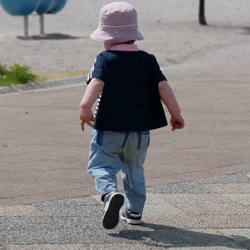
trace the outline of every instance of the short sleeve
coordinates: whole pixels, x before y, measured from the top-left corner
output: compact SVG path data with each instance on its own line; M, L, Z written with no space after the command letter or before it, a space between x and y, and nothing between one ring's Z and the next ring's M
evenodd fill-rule
M164 80L168 81L167 80L165 76L162 72L158 63L155 57L156 56L151 55L152 57L153 62L150 74L151 76L151 80L155 83L157 84L162 81Z
M97 78L105 82L105 61L103 56L102 53L98 55L93 66L92 67L88 75L87 79L86 81L88 85L92 79L93 78Z

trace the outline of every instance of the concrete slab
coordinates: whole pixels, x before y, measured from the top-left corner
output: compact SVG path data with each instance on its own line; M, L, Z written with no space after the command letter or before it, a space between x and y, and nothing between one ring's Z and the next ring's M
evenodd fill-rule
M17 206L12 206L0 207L0 217L15 217L32 216L44 216L46 215L39 210L33 205L15 205Z
M249 193L247 194L226 194L222 195L224 196L237 203L237 204L241 204L246 206L250 206L250 195Z
M236 242L242 246L243 246L244 249L249 249L250 247L250 230L249 228L247 229L221 229L217 230L217 231L226 236L231 238Z
M234 204L234 201L233 201L226 196L218 194L205 194L207 195L201 194L192 194L184 193L186 194L181 194L177 193L179 194L161 194L161 197L163 200L172 204L181 204L179 205L187 204L197 204L195 205L202 204L213 203L214 205L219 204Z
M175 216L171 214L167 214L162 218L157 218L152 216L152 214L149 216L144 216L145 221L146 221L151 224L155 224L164 226L168 226L186 229L195 229L200 228L209 229L214 228L212 229L229 228L249 228L250 224L248 221L249 215L194 215L190 216L190 214L183 216Z
M212 190L218 193L231 194L248 194L250 189L250 183L246 183L242 184L218 184L214 185L208 184L205 186Z
M162 198L163 195L162 194L158 195L159 194L148 194L147 197L147 199L145 207L145 212L143 216L151 216L160 218L165 216L166 214L177 215L185 215L186 213L182 211L184 209L179 209L175 204L171 204Z
M160 231L150 233L151 237L155 238L156 241L166 243L165 247L171 247L178 249L178 248L183 249L193 249L198 248L198 249L202 248L205 244L207 248L216 249L216 247L219 249L236 248L241 249L240 245L238 245L233 242L228 238L219 234L213 230L192 230L188 231L177 229L170 229L168 230L158 230Z

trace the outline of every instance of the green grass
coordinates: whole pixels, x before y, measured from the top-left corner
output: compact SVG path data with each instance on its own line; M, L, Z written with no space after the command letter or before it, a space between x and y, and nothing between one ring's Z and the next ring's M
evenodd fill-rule
M30 67L28 66L22 66L19 64L15 64L12 66L7 68L7 66L0 63L0 86L7 86L24 83L35 82L43 82L48 80L52 80L56 79L73 77L76 76L85 75L89 72L87 71L81 70L75 71L66 71L46 72L42 72L32 73Z
M29 66L22 66L19 64L15 64L12 66L8 68L7 67L6 65L1 65L0 63L0 86L7 86L13 84L25 83L33 81L35 81L37 78L31 71Z
M33 82L31 81L35 82L33 81L38 81L41 80L37 77L32 78L32 80L23 81L19 81L21 80L15 77L17 76L14 75L8 74L6 75L1 77L0 75L0 86L7 86L19 84L24 83Z

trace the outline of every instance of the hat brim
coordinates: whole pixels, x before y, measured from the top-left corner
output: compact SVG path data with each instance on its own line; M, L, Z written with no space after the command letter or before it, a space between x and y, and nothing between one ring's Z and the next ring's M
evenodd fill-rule
M97 41L104 42L116 43L129 41L134 40L143 40L144 38L140 31L138 29L135 33L135 31L126 31L112 32L114 33L108 32L103 30L98 27L90 36L93 39Z

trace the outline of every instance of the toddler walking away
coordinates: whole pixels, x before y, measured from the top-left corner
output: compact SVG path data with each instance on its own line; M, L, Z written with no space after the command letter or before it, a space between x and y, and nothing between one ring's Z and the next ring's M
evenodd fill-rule
M165 104L171 116L170 122L173 130L184 128L184 123L179 106L173 93L154 56L138 49L134 42L138 40L144 40L143 35L138 31L137 13L133 6L125 2L114 2L104 6L100 12L98 28L91 34L91 38L104 43L105 50L98 55L94 65L89 74L87 81L88 85L80 105L80 112L81 125L83 132L85 123L94 128L92 133L88 169L95 181L96 187L104 203L103 228L110 229L115 228L119 221L120 210L125 200L125 208L120 217L124 221L130 224L142 224L142 214L146 198L146 192L143 166L150 140L150 130L166 126L167 122L161 101ZM124 196L118 192L117 179L116 175L120 170L123 182ZM92 106L99 97L99 101L96 108L95 116L91 110Z

